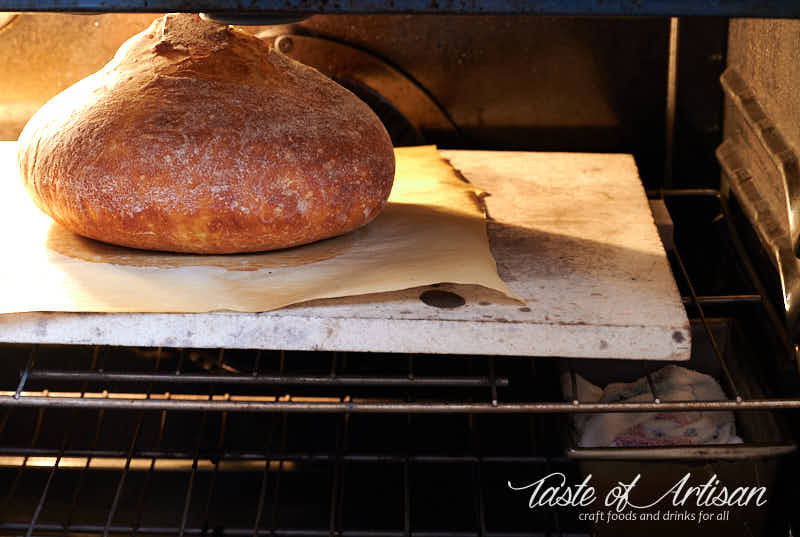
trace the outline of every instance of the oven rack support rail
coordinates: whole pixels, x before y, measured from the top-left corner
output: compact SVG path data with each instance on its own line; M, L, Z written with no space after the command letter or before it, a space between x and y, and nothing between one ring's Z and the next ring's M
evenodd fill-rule
M507 14L605 16L699 16L800 18L800 5L792 0L644 0L634 2L627 1L583 0L563 1L533 0L526 2L511 0L478 0L471 2L431 2L427 0L402 0L386 1L364 0L345 0L341 2L329 2L325 0L255 0L245 3L233 0L198 0L190 3L174 0L0 0L0 11L106 12L205 12L222 15L243 16L260 16L303 17L318 14Z

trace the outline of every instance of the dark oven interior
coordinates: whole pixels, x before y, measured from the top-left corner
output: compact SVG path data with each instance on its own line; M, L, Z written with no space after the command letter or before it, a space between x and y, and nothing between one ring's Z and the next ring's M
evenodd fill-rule
M685 447L594 449L577 447L570 428L571 416L604 410L666 412L683 408L660 400L650 377L664 362L493 356L412 355L344 352L5 343L0 348L0 535L147 535L402 536L643 535L794 535L800 528L794 491L800 381L792 313L784 305L780 269L750 211L721 169L714 151L736 133L731 102L719 80L726 69L737 68L789 149L798 145L798 20L727 18L748 13L739 1L706 17L548 17L520 14L325 14L289 24L248 28L287 53L326 72L365 100L382 118L396 145L436 144L442 148L633 153L649 198L663 202L674 224L673 240L665 240L670 265L692 325L692 367L717 377L730 400L724 403L698 402L689 410L733 410L742 445L702 449ZM14 140L30 114L52 95L101 66L125 38L147 25L156 15L23 13L0 31L0 139ZM721 476L732 486L767 486L768 507L731 509L729 522L703 526L689 522L592 524L575 507L529 509L528 496L509 487L555 472L579 483L588 473L607 483L641 474L654 476L650 497L680 475ZM601 381L649 378L652 397L640 406L614 407L580 401L575 391L576 373ZM775 4L774 16L800 15ZM664 15L646 1L644 15ZM58 9L33 3L15 9ZM677 1L674 15L693 9ZM772 175L753 173L754 180L773 181Z

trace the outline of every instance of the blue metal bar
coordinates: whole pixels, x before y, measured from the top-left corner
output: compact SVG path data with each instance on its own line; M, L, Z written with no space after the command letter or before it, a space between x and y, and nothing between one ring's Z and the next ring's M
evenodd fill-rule
M0 11L72 11L167 12L174 11L254 14L261 13L336 14L361 13L502 14L563 15L614 16L700 16L800 18L800 3L795 0L199 0L195 1L183 0L0 0Z

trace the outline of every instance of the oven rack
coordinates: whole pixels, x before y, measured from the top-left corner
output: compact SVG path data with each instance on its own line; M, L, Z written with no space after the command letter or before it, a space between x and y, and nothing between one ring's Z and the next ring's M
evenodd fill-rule
M146 415L140 412L130 434L118 444L129 443L122 451L94 449L104 419L99 413L92 448L80 456L64 447L70 442L69 432L64 433L61 449L53 456L41 457L35 449L5 449L4 453L16 452L17 456L0 455L0 468L8 466L5 496L0 506L0 535L40 535L86 533L94 535L239 535L315 536L332 535L344 537L376 536L462 537L475 536L516 537L525 535L582 536L589 532L562 531L561 513L555 511L547 514L548 520L541 531L492 531L487 529L482 481L487 467L520 468L573 471L564 458L539 455L501 456L481 456L475 443L478 425L470 419L468 423L472 454L390 454L348 453L350 419L337 420L335 447L332 453L301 453L286 451L289 416L263 415L269 419L268 429L274 430L260 452L238 452L227 450L226 425L230 428L226 415L203 415L193 439L193 451L159 450L140 450ZM414 504L412 496L426 479L414 476L419 468L424 472L444 466L471 475L469 508L475 510L476 524L472 530L412 530ZM344 496L346 489L369 485L362 473L354 471L354 467L369 468L368 474L387 468L399 478L402 494L397 498L402 515L397 529L348 529ZM329 512L316 519L329 522L317 528L283 522L281 492L296 473L309 472L322 475L330 496L324 503ZM224 486L226 474L242 480L243 472L260 483L251 489L258 501L247 504L252 508L238 523L220 523L215 508L219 503L230 507L216 490L229 490ZM173 517L174 524L152 524L145 520L152 507L145 505L155 492L153 484L166 471L183 481L171 503L163 505L159 517ZM107 511L91 522L80 521L78 515L85 497L88 477L105 471L105 478L101 483ZM40 491L33 508L9 520L13 500L22 495L26 486L25 480L38 472ZM55 495L51 491L57 476L73 485L70 503L44 513L43 508ZM166 426L177 419L165 412L160 415L156 445L164 442ZM213 429L212 437L218 438L211 449L202 448L204 429ZM43 423L40 418L33 433L34 443L40 438ZM124 499L126 489L134 498ZM303 508L312 509L306 501Z
M590 535L572 513L552 508L524 528L496 528L504 508L518 512L527 508L527 499L497 489L497 483L558 471L573 477L581 472L575 461L565 456L557 416L522 414L406 414L388 416L360 413L300 413L187 412L171 408L158 411L43 407L6 407L0 418L0 481L6 485L0 496L0 535L227 535L314 536L520 537L524 535L574 537ZM553 396L556 361L542 363L510 358L498 360L494 383L476 372L478 357L465 357L457 362L465 367L449 390L468 389L474 395L494 385L513 393L521 366L531 372L532 385L523 388ZM350 526L359 519L358 508L346 507L353 493L358 498L383 475L395 476L386 488L395 490L395 528ZM475 518L471 527L461 529L452 517L439 528L425 526L418 496L432 502L424 492L455 476L464 480L456 512L463 518L465 511ZM91 360L94 371L123 360L118 349L73 349ZM293 479L313 474L315 486L327 489L313 501L295 492L282 501ZM182 374L193 375L210 365L185 351L175 351ZM275 352L279 368L290 372L292 362L306 362L310 357ZM231 488L226 477L251 495L243 507L240 494L227 501ZM410 367L431 362L438 366L454 359L408 357ZM77 395L85 397L95 379L83 372ZM156 351L154 369L169 361L169 350ZM206 383L203 398L214 400L220 385ZM442 390L442 378L425 371L426 382ZM347 369L348 355L329 357L340 369ZM48 348L25 349L44 363ZM158 495L166 476L170 489L169 502ZM224 518L234 504L240 518L234 521ZM405 382L401 389L410 400L416 392ZM27 382L43 381L31 367ZM300 502L304 511L301 517L295 513L292 502ZM186 384L191 396L200 394L196 385ZM314 512L315 528L307 524L308 511ZM143 394L152 396L153 383L148 382ZM259 361L263 368L269 357L263 354ZM240 364L235 356L227 363ZM316 379L320 375L296 375ZM779 455L774 450L761 456Z
M0 479L7 487L0 496L0 535L39 535L85 533L96 535L213 535L340 536L515 537L525 535L584 536L589 534L556 510L526 529L492 529L491 500L486 480L497 483L497 476L557 470L573 475L576 466L562 455L549 425L526 415L505 416L512 421L495 422L499 416L462 415L396 416L388 425L381 416L338 414L183 412L172 409L155 412L117 412L113 409L41 408L6 408L0 420ZM437 474L469 476L460 507L474 514L474 526L462 529L420 527L417 494L425 494ZM396 489L395 528L349 528L348 521L360 518L347 505L349 495L373 484L376 475L394 475ZM315 528L303 523L316 504L304 497L302 517L293 519L293 510L282 498L295 476L311 473L328 489ZM492 380L472 372L477 359L465 357L463 373L450 379L427 373L415 377L436 388L486 390L493 386L508 388L507 377L499 374ZM250 482L253 495L241 520L223 522L227 475ZM182 375L195 375L209 364L192 356L192 351L154 351L155 369L175 357ZM181 482L159 515L147 505L156 489L155 481L167 474ZM87 492L89 478L99 475L104 509L93 520L79 519L83 506L97 499ZM292 362L306 363L314 357L263 353L255 364L265 368L272 357L279 370L290 371ZM90 358L95 371L115 358L115 349L75 349ZM53 506L57 479L69 482L71 504ZM348 355L330 356L337 370L347 368ZM285 375L289 382L320 378L320 374ZM45 361L48 348L32 347L33 360ZM95 380L90 376L78 386L81 397ZM509 448L501 430L516 438L517 449ZM424 368L424 359L408 357L408 366ZM213 399L218 386L206 385L205 397ZM341 375L351 389L362 379ZM22 497L34 500L18 510L16 500ZM155 524L149 517L171 518L172 523ZM432 432L454 432L429 442ZM413 393L408 382L399 382L410 399ZM177 427L180 440L170 439L169 429ZM30 369L27 382L43 381ZM527 500L520 497L514 509L525 509ZM76 429L69 426L82 418L89 422ZM241 357L230 356L227 363L239 366ZM371 432L384 427L378 440L371 439ZM486 438L499 440L497 445L486 445ZM200 391L190 383L185 385L195 394ZM226 352L215 353L220 364ZM397 375L385 375L397 383ZM140 353L134 359L148 359Z
M366 375L355 369L343 370L341 363L351 356L371 356L332 352L327 363L314 374L286 371L286 362L291 353L252 351L244 358L237 358L249 370L232 372L225 359L237 350L214 350L156 349L155 368L142 371L141 363L123 370L111 370L95 365L102 347L94 347L92 366L66 370L57 366L39 367L37 362L39 345L31 345L26 365L21 371L18 384L0 391L0 407L13 407L235 412L428 413L507 414L719 410L759 410L800 408L800 396L762 397L742 394L706 312L710 308L716 316L728 317L741 308L755 308L769 321L782 349L796 359L797 353L783 321L773 305L733 221L728 201L715 190L699 190L667 190L656 193L666 200L677 199L718 203L738 263L747 276L751 289L742 292L711 295L699 293L678 248L671 249L668 255L680 287L684 290L683 300L695 325L700 328L719 364L723 384L731 399L723 401L663 401L655 391L650 373L655 368L643 361L640 370L648 377L652 401L631 403L587 403L573 397L534 401L527 395L504 398L503 393L509 385L509 377L496 372L498 361L519 360L499 357L470 358L470 367L481 372L477 374L452 375L446 368L433 376L415 371L423 361L454 359L428 356L393 358L392 375L380 370ZM203 353L204 366L195 371L182 371L188 355ZM315 387L325 393L304 397L286 395L289 388L307 390ZM410 401L404 394L426 389L444 391L431 397L419 396ZM224 386L211 396L192 388L202 384ZM379 388L379 394L348 393L348 389ZM173 354L171 371L160 359L162 352ZM78 394L75 388L79 383L101 387ZM106 389L113 382L131 388L125 391ZM275 363L271 370L261 370L269 356ZM567 360L574 394L575 371ZM458 390L471 389L468 401ZM386 396L388 390L395 390L401 397ZM51 389L50 383L59 383L65 389ZM311 353L294 353L307 360Z

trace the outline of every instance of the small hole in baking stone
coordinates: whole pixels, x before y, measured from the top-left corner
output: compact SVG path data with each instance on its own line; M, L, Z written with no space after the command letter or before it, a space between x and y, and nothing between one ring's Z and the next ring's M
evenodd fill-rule
M439 308L454 308L462 306L465 304L465 299L459 295L448 291L431 290L423 292L420 296L420 299L427 305Z
M531 309L528 307L520 307L519 310L521 312L531 312Z
M684 341L685 340L685 336L680 332L679 331L675 331L672 336L673 340L678 343L680 343Z

